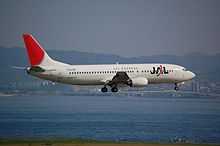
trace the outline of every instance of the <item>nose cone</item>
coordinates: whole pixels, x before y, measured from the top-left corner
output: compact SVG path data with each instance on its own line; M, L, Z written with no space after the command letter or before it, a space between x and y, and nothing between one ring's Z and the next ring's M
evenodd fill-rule
M192 79L196 76L195 73L191 72L190 70L189 73L189 78Z

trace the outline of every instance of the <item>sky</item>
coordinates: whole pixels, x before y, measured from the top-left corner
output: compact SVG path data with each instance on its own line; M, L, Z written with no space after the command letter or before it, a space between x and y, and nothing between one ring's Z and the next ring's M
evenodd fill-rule
M7 47L23 47L22 35L24 32L33 34L39 41L46 50L76 50L86 52L113 54L129 57L169 54L180 55L194 53L214 54L220 52L220 0L61 0L0 0L0 46Z

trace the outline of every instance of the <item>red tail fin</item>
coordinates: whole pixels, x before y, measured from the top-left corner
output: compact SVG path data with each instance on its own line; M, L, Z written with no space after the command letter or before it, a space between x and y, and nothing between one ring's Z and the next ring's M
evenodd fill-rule
M31 65L31 66L35 66L41 64L42 61L44 57L45 53L44 49L43 48L31 34L23 34L23 36L24 42L26 47L29 60L29 61Z

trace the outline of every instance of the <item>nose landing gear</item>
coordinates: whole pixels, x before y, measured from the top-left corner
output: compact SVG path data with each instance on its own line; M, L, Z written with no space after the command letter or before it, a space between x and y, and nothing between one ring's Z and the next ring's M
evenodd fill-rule
M178 83L175 83L175 85L174 90L178 91L179 89Z

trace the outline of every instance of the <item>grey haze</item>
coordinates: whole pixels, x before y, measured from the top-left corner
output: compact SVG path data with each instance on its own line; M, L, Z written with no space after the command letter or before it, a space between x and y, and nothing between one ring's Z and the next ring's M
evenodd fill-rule
M216 0L61 0L0 0L0 46L8 47L23 46L21 34L25 32L31 33L38 38L41 43L46 49L65 50L77 50L89 52L95 52L115 54L123 56L145 56L159 54L171 54L180 55L195 52L214 54L220 51L220 1Z

